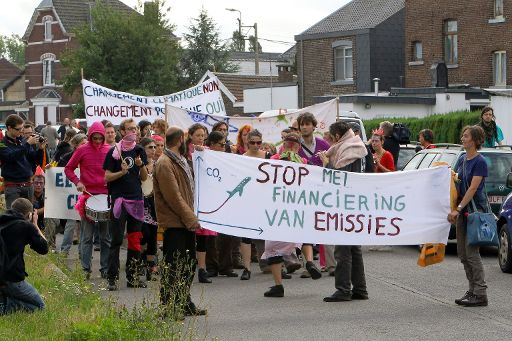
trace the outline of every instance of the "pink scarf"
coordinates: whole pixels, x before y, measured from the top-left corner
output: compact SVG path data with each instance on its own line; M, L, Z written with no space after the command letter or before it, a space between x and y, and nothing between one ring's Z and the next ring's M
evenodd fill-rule
M112 155L114 159L119 160L121 156L119 151L130 151L134 149L136 145L137 134L135 133L128 133L130 134L125 135L123 139L118 143L117 143Z
M330 165L336 169L339 169L350 164L356 160L362 158L367 155L367 150L363 142L360 137L355 135L352 130L349 129L337 143L332 145L329 149L326 154L329 158Z

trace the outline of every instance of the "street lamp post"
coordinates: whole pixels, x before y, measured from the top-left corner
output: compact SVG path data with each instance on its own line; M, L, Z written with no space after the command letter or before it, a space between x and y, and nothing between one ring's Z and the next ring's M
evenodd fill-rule
M239 13L239 18L237 19L239 24L239 34L241 38L242 36L242 27L249 27L254 29L255 33L254 35L255 39L255 74L259 76L259 52L260 54L258 43L258 34L257 23L256 23L252 26L242 26L241 11L238 10L233 8L224 8L228 11L237 12Z

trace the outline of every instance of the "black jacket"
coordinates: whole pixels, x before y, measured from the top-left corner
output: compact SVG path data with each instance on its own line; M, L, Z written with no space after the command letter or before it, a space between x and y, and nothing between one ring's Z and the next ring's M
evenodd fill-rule
M398 158L399 157L400 145L399 141L397 140L392 136L386 136L383 144L383 148L387 151L389 151L393 156L395 168L396 170Z
M48 243L39 233L36 226L26 220L15 211L9 210L6 213L0 216L0 226L13 222L15 223L1 231L8 257L9 264L13 264L6 272L4 278L0 278L0 283L4 281L17 282L24 280L28 275L25 270L24 258L23 258L25 246L28 245L35 251L40 254L44 254L48 253Z
M33 171L38 160L42 159L43 153L42 149L36 149L20 138L16 139L12 139L6 135L2 141L3 146L0 146L0 157L2 168L2 177L9 182L28 182L33 175Z
M56 150L55 154L53 158L54 161L59 162L60 158L64 155L72 151L73 149L71 145L67 142L63 141L56 146Z

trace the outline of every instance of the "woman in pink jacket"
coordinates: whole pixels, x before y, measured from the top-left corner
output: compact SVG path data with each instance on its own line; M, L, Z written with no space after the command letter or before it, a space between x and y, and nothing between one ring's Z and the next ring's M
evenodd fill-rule
M104 179L105 175L103 168L105 157L111 147L105 143L105 129L101 122L95 122L90 127L88 133L88 142L77 149L67 164L64 170L66 176L70 181L74 183L78 191L82 192L75 207L79 213L81 218L81 228L80 243L79 247L81 255L81 264L87 278L90 278L92 253L93 247L92 240L95 222L89 220L85 215L85 203L91 195L104 194L108 194L107 186ZM100 233L100 271L102 278L106 278L110 242L108 221L98 222ZM80 167L80 178L75 173L75 169Z

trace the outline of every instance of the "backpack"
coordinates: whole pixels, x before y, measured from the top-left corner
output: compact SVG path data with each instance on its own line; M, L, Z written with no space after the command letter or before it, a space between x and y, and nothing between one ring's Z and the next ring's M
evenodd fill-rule
M401 144L409 144L410 142L410 138L411 134L410 131L404 124L400 123L395 123L393 126L393 131L392 136Z
M5 275L12 266L13 264L13 260L9 260L7 252L2 233L4 229L14 225L20 221L18 220L14 220L4 225L0 226L0 283L2 283L2 279L3 279Z

